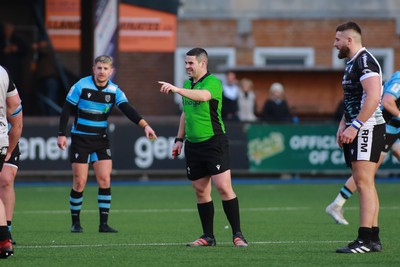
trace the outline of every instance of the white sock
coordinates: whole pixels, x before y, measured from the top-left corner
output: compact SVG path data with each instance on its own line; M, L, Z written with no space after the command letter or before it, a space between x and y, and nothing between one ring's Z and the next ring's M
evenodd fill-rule
M343 207L343 206L347 200L348 199L346 199L339 193L337 197L335 199L333 203L335 203L337 205L341 207Z

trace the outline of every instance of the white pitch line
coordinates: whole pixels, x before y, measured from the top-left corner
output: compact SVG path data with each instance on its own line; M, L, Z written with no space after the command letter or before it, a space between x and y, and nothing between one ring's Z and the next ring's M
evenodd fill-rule
M169 213L173 212L180 213L199 212L197 209L188 208L186 209L112 209L112 213ZM241 208L241 211L246 212L258 212L279 211L293 211L306 210L311 208L309 207L263 207L259 208ZM13 213L30 214L61 214L70 213L70 210L66 209L67 210L24 210L16 211ZM99 210L85 210L83 207L82 212L85 213L97 213ZM220 211L217 208L216 211Z
M198 212L197 209L187 208L185 209L112 209L112 213L170 213L174 212L179 213L185 213ZM262 207L258 208L240 208L241 212L268 212L291 211L295 211L310 210L312 207ZM66 209L67 210L18 210L13 213L17 214L63 214L70 213L70 210ZM399 210L400 206L394 206L388 207L380 207L380 210ZM84 207L81 212L84 213L97 213L98 209L92 210L94 209L86 210ZM354 210L359 209L359 207L345 207L344 210ZM217 208L216 211L220 211Z
M72 248L101 247L118 247L141 246L145 247L148 246L186 246L187 243L128 243L126 244L88 244L54 245L42 245L20 246L18 244L18 249L53 249ZM340 241L263 241L249 242L249 245L257 245L290 244L322 244L345 243L350 241L345 241ZM229 244L233 244L230 242L219 242L218 244L226 245Z

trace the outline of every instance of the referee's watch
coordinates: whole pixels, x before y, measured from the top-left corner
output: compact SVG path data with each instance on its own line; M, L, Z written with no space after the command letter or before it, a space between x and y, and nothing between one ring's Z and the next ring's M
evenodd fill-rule
M176 137L174 141L174 143L181 142L185 141L183 140L185 139Z

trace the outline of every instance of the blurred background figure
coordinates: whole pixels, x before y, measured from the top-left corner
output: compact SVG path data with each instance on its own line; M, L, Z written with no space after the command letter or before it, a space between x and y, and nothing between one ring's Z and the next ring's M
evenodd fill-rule
M252 122L257 120L257 117L255 115L255 94L253 90L253 84L252 80L245 78L240 81L240 89L238 99L238 116L240 120L241 121Z
M344 112L345 106L344 108L344 103L343 98L338 104L334 114L333 116L333 120L336 121L340 121L342 119Z
M61 87L60 76L59 76L55 60L53 50L49 41L46 38L32 44L32 49L36 55L36 62L32 66L32 70L34 74L36 91L35 89L32 97L36 99L40 109L40 115L52 116L61 114L60 101L61 93L60 89Z
M288 104L285 98L283 84L276 82L271 85L269 91L269 97L265 103L261 115L261 120L268 122L292 122L293 118L289 109Z
M26 66L25 62L29 54L29 45L19 36L16 33L14 24L8 22L4 22L0 25L2 30L0 33L0 64L6 68L7 68L13 78L14 83L16 84L18 88L26 88L24 83L23 85L24 66ZM20 90L20 95L23 100L23 90Z
M236 80L236 75L234 72L230 71L226 73L226 79L224 83L223 84L223 88L222 111L222 118L227 121L238 121L238 99L240 90L237 79Z

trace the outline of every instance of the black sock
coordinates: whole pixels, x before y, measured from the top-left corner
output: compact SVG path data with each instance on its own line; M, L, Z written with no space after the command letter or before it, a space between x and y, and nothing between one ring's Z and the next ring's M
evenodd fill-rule
M5 226L0 226L0 241L2 241L10 239L10 234L8 230L8 227L4 225Z
M98 191L98 203L100 218L100 224L107 224L108 220L109 212L111 204L111 188L104 188L106 189L99 188Z
M379 227L372 227L372 234L371 241L376 242L380 241L379 233L380 231Z
M358 232L358 238L356 239L361 239L364 243L369 244L371 240L372 234L372 228L364 227L359 227Z
M83 199L83 192L78 192L72 189L71 188L70 197L70 207L72 222L72 224L80 224L80 212L82 207Z
M241 232L240 222L239 207L239 203L237 197L234 197L236 198L230 200L224 201L222 201L224 211L229 222L231 226L233 235L237 233L237 232Z
M214 238L213 229L214 212L214 208L213 201L212 201L205 203L197 204L198 211L200 218L203 230L203 233L208 237Z

